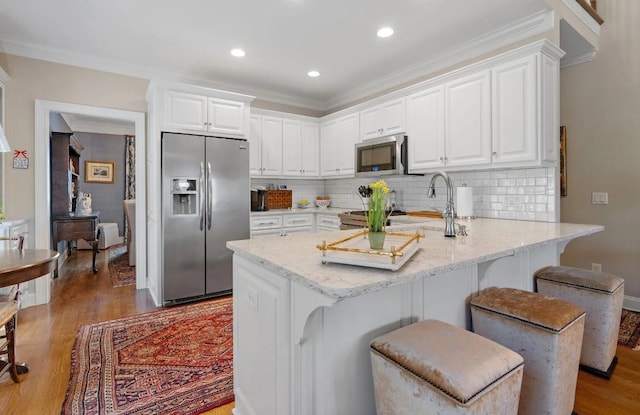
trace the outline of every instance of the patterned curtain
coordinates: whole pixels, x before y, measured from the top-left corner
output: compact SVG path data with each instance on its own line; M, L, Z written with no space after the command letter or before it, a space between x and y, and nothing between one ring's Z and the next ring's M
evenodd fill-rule
M136 152L135 147L135 136L125 135L125 200L135 199L135 156Z
M135 175L135 157L136 153L135 148L135 136L125 135L125 200L135 199L136 188L135 187L136 180ZM126 220L126 212L124 221L125 227L124 232L125 244L128 233L128 224Z

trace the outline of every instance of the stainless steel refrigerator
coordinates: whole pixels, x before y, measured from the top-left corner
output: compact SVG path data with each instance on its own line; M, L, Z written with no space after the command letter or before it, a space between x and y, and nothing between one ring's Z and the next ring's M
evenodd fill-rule
M244 140L169 133L162 133L162 204L163 304L170 305L230 293L232 288L232 252L225 247L228 240L249 239L250 201L249 158L249 144Z

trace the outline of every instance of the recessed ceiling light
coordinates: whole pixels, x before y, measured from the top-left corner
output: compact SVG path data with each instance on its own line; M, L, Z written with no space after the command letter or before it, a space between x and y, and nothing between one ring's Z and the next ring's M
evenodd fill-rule
M394 31L392 28L388 27L382 27L384 28L380 28L377 33L377 36L381 38L385 38L389 37L393 35Z
M310 77L317 77L321 74L319 72L315 70L310 70L312 71L309 71L307 75Z
M230 52L232 56L239 57L244 57L245 55L245 51L241 49L237 48L233 49Z

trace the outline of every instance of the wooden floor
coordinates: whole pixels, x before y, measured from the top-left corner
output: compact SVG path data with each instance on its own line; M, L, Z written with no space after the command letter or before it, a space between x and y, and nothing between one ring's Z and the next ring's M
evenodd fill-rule
M97 258L99 273L93 274L90 270L90 251L74 251L62 270L58 279L54 280L50 304L24 309L19 312L17 339L17 350L18 360L28 362L32 368L19 384L14 384L6 373L0 380L0 415L37 415L60 414L69 376L70 356L77 330L80 325L109 320L154 310L154 306L146 291L136 291L133 286L113 288L110 281L106 259L107 251L102 251ZM608 381L583 372L579 373L575 410L580 415L640 415L640 353L627 348L618 347L619 362L612 379ZM209 415L230 415L234 404L230 404L207 413Z

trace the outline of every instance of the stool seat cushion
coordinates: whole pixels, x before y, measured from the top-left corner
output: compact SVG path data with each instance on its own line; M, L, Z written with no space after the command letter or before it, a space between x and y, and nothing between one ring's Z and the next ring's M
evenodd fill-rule
M535 272L534 279L541 279L549 281L558 282L582 288L612 293L621 287L624 283L624 279L614 275L571 267L563 266L548 266Z
M550 330L560 332L585 312L583 308L570 302L526 291L509 288L502 288L487 291L470 302L473 306L501 314Z
M476 334L436 320L425 320L399 329L374 339L370 345L373 350L419 377L459 402L464 404L505 376L523 365L523 358L507 348Z

